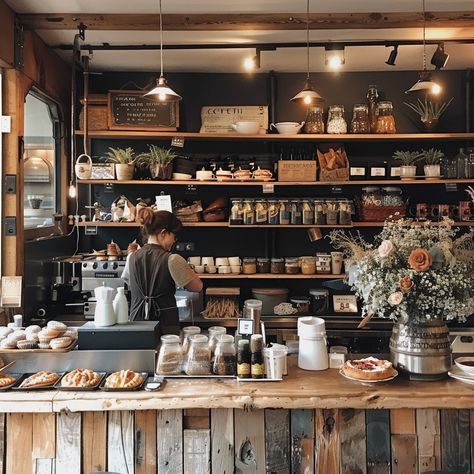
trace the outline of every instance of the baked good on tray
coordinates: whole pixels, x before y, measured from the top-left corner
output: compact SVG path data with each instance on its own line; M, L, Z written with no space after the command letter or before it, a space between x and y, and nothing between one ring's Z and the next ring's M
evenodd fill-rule
M106 380L105 385L106 388L135 388L143 383L143 377L137 373L133 371L129 370L120 370L122 371L115 372L109 375Z
M0 373L0 387L2 387L2 388L12 384L16 381L16 378L8 374L6 374Z
M99 382L100 378L99 374L90 369L86 369L78 368L68 373L62 378L61 382L61 386L66 387L76 387L80 388L87 387L91 387L95 386Z
M52 385L60 378L59 374L49 371L41 371L34 374L27 378L20 384L20 388L33 388Z
M362 359L346 361L340 369L343 374L349 377L362 380L383 380L394 376L398 373L393 367L391 362L387 360L382 360L372 357Z

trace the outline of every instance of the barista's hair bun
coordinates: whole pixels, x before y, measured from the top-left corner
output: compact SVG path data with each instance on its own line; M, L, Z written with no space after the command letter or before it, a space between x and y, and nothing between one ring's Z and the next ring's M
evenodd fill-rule
M138 215L138 221L141 225L146 226L152 223L154 215L154 210L150 207L143 207L139 210Z
M143 230L146 236L155 235L164 230L177 234L181 229L182 225L181 221L170 212L166 211L154 211L149 207L140 209L138 216L138 222L143 226Z

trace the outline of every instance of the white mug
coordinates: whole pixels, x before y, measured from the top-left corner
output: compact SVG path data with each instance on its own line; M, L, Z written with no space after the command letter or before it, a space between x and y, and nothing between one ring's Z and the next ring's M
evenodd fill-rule
M217 267L212 265L210 266L205 266L206 272L210 274L215 274L217 271Z
M231 272L231 267L227 265L223 265L225 266L219 266L218 269L218 273L221 274L230 274Z
M205 273L205 266L201 265L197 266L195 266L194 269L196 273L201 274Z
M216 266L220 267L221 266L229 266L229 259L226 257L217 257L216 260Z
M239 265L232 265L230 266L231 270L231 273L234 274L240 274L241 272L241 266Z
M191 265L197 266L201 265L201 257L199 256L188 257L188 263Z
M202 257L201 261L201 265L214 266L214 257Z
M241 261L239 257L228 257L229 265L233 266L237 266L241 265Z
M213 173L212 171L201 169L203 170L196 171L196 179L202 181L208 180L212 180L213 178Z

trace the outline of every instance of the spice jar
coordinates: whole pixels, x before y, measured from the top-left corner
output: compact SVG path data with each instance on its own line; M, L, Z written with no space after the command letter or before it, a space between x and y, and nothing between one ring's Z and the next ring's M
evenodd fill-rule
M300 273L300 269L299 265L298 258L292 258L289 257L285 258L285 273L288 274L296 274Z
M401 188L397 187L382 187L382 206L404 206L404 202L402 196L402 192Z
M261 334L255 334L251 336L250 344L251 356L251 378L257 379L264 378L264 372L263 349L263 338Z
M183 358L182 348L180 343L179 336L175 335L163 335L161 338L161 345L157 362L156 373L164 375L179 374L181 370Z
M255 223L261 225L268 224L268 211L267 204L265 200L256 200L255 203Z
M257 273L262 274L266 274L270 273L270 259L268 258L257 258Z
M328 200L326 203L326 221L327 225L337 225L338 221L338 216L339 204L337 201L333 200Z
M291 299L290 297L290 302L295 309L297 310L297 314L301 315L308 314L309 312L310 303L310 299L307 297L292 297Z
M243 203L243 220L245 225L251 225L255 224L255 211L254 207L253 202L252 200L244 200Z
M214 354L218 340L222 335L226 334L226 328L221 326L211 326L208 330L208 336L209 340L208 343L211 354L211 358L213 353Z
M250 378L251 374L251 356L250 345L249 340L245 339L241 339L238 343L237 364L237 376L240 378Z
M244 257L242 263L242 273L245 274L256 274L257 272L256 258L252 257Z
M325 289L312 289L309 291L310 297L311 314L315 315L322 315L327 314L329 307L329 290Z
M240 225L244 224L244 220L243 215L244 214L243 207L243 203L242 199L233 199L231 200L230 223L232 225Z
M378 103L377 112L376 133L381 134L392 134L396 133L396 129L395 120L393 113L393 106L391 101L382 101Z
M370 124L369 119L368 106L364 104L355 104L353 108L353 115L351 123L351 132L356 134L361 133L370 133Z
M316 258L314 257L308 256L306 257L302 257L301 260L301 273L307 275L312 275L316 273Z
M323 225L326 224L326 209L325 202L322 200L315 200L314 203L314 223L319 225Z
M323 107L320 105L315 105L308 108L308 110L303 130L305 133L318 134L323 134L324 132Z
M282 258L272 258L271 261L271 268L270 272L273 274L280 274L285 273L285 268L284 259Z
M344 118L344 105L330 105L328 113L327 134L343 134L347 133L347 124Z
M236 353L234 343L234 336L225 334L227 335L221 335L217 343L214 356L213 369L213 373L217 375L235 375L236 359Z
M301 204L299 200L292 200L291 203L291 212L290 223L293 225L301 225L302 223L302 213Z
M201 328L197 326L185 326L182 330L182 347L183 355L186 356L188 352L189 348L190 341L190 337L201 332Z
M310 201L306 199L304 201L303 199L302 210L302 223L305 225L310 225L314 224L314 209Z
M375 186L369 186L362 188L363 192L361 196L361 202L362 206L382 206L382 194L380 188Z
M211 353L208 344L208 340L207 336L200 334L195 334L190 339L190 344L187 358L184 365L184 370L187 375L206 375L210 373Z
M268 203L268 224L273 225L278 225L280 222L280 206L278 200L269 200Z
M281 200L280 203L280 208L279 212L280 222L281 225L286 225L290 224L290 220L291 214L290 205L288 200Z
M352 206L349 200L342 200L340 201L339 202L339 224L342 225L351 225L352 223Z

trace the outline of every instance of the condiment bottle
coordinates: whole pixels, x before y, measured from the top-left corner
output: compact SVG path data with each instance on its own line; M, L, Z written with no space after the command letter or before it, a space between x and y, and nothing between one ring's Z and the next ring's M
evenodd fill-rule
M237 366L237 376L240 378L251 378L251 355L249 341L246 339L241 339L238 343Z
M236 355L233 335L221 335L218 341L215 351L213 366L213 373L217 375L235 375Z
M370 133L376 133L377 117L377 105L378 93L376 85L369 85L369 87L367 95L368 111L370 127Z
M251 377L254 379L259 379L264 378L264 371L263 348L263 336L259 334L255 334L251 336L250 344L251 356Z

